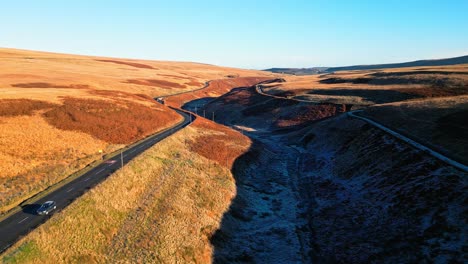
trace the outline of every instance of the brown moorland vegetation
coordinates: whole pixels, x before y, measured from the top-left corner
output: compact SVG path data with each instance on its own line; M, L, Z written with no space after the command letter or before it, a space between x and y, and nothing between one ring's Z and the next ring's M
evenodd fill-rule
M78 199L72 204L18 242L1 256L1 260L8 263L69 262L107 263L118 262L155 263L207 263L212 261L213 248L209 239L219 227L223 215L228 209L235 194L235 185L233 177L229 170L224 167L223 157L208 155L219 162L210 161L197 152L204 153L203 144L198 149L199 142L212 135L225 138L226 142L217 141L221 149L227 147L238 154L248 150L249 144L240 133L200 118L193 125L164 140L138 157L108 179ZM231 137L236 137L236 143L230 141ZM67 239L55 239L58 237L66 237ZM192 147L187 148L186 143Z
M216 131L216 133L211 133L206 135L202 135L188 142L190 150L208 159L218 162L221 166L225 166L231 168L234 161L246 151L251 144L251 140L246 136L239 132L227 127L215 123L206 119L201 118L197 118L193 124L193 126L202 131Z
M101 158L100 149L107 153L122 147L122 145L114 145L97 139L88 134L76 131L66 131L58 129L48 124L39 113L35 114L5 117L0 117L0 201L0 214L14 207L24 200L46 188L58 182L74 172L83 168L88 164Z
M202 98L209 98L218 97L228 92L232 89L238 87L249 87L258 83L271 79L271 77L240 77L236 78L233 78L216 80L210 81L209 85L204 89L188 93L172 96L166 99L166 102L170 105L176 107L181 107L187 102Z
M154 107L152 108L128 101L112 102L98 100L71 98L65 98L62 105L44 113L46 120L51 124L60 129L85 132L101 140L115 144L129 144L136 140L153 133L162 128L168 127L174 123L174 120L181 120L182 118L174 112L166 110L162 110Z
M295 129L299 126L303 126L322 119L334 116L338 114L349 110L349 106L323 103L318 104L288 99L276 96L272 96L258 93L254 87L247 87L245 88L238 88L234 89L222 96L204 105L202 110L207 113L216 115L219 122L242 126L257 130L272 130L288 128Z
M101 158L98 150L103 150L105 154L113 151L135 141L149 134L176 123L181 118L164 106L154 103L153 97L199 88L203 82L213 79L218 79L230 74L242 76L250 75L268 76L272 74L267 73L194 63L115 59L0 48L0 113L0 169L1 173L0 192L0 215L17 204L89 164ZM129 79L135 80L160 79L167 82L152 86L127 83ZM161 87L168 83L172 87Z
M50 103L41 101L26 99L0 99L0 117L10 116L32 115L34 111L42 110L52 107L56 105Z
M263 85L263 91L270 94L314 102L332 102L352 105L353 109L362 107L364 111L362 114L395 130L454 159L466 164L468 162L465 147L468 142L468 131L465 125L464 112L467 108L468 100L468 69L466 65L454 65L453 66L383 69L384 70L338 72L329 74L309 76L295 76L285 77L286 82L279 82Z
M191 80L189 82L185 83L185 84L189 86L202 87L203 85L204 84L200 82L195 80Z
M284 77L287 82L264 85L264 91L271 94L288 97L310 100L316 102L333 102L347 104L367 105L377 103L386 103L418 98L442 97L463 95L468 93L468 71L465 65L456 65L452 66L411 68L353 71L345 71L321 75L301 76L292 76Z
M76 89L86 87L92 90L110 90L125 91L138 94L144 94L154 97L199 88L199 84L202 84L209 80L225 78L225 76L232 74L240 76L272 76L273 74L264 72L223 67L197 63L141 60L132 60L73 55L10 49L0 48L0 55L2 59L0 63L0 98L22 98L60 101L60 96L87 96L86 90ZM161 88L155 83L148 85L129 83L128 80L151 80L153 79L167 81L171 85L163 84ZM55 88L55 91L48 91L46 98L43 90L50 87ZM22 91L20 87L25 87L29 90ZM12 84L20 84L13 88Z
M308 123L311 121L319 120L336 115L343 111L335 105L331 104L320 104L318 105L311 105L301 106L295 110L293 114L290 113L279 117L273 125L280 128L284 127L288 127L300 125Z
M179 115L157 104L151 99L145 96L134 95L135 99L146 100L149 106L122 99L126 97L124 92L119 99L115 94L116 91L101 94L109 97L109 93L113 100L102 100L82 99L69 97L64 99L62 104L54 104L46 102L26 99L6 99L0 100L0 130L2 134L0 142L2 163L1 187L0 212L4 212L19 202L52 184L56 183L70 174L95 160L100 158L99 150L104 150L105 153L116 149L124 144L130 144L161 129L168 127L182 119ZM42 116L51 126L47 125Z
M98 95L100 99L104 99L119 100L123 100L137 102L145 105L154 107L155 105L155 99L145 94L138 94L130 93L122 91L108 90L93 90L89 92L89 93L93 95Z

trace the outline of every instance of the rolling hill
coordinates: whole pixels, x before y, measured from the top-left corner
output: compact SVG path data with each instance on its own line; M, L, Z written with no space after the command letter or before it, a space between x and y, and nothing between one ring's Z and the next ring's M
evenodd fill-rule
M343 66L341 67L322 67L300 68L272 68L263 70L269 72L296 75L308 75L334 72L341 71L364 70L370 70L387 69L394 68L417 67L442 66L464 64L468 64L468 55L464 56L451 58L428 60L419 60L410 62L382 64L366 65Z

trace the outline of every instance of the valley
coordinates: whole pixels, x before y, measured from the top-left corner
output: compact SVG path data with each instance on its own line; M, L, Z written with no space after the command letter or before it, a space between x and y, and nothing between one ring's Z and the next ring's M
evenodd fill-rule
M459 235L467 230L458 220L463 216L463 203L466 199L466 173L456 169L362 121L341 113L339 105L309 105L318 109L314 112L308 108L308 118L299 118L304 102L266 97L255 92L255 87L234 89L229 93L203 106L197 105L199 111L215 112L219 122L240 129L245 129L244 133L253 139L254 143L249 152L238 159L233 170L238 192L228 212L224 216L221 227L214 236L215 262L259 261L271 258L285 262L361 262L390 260L410 262L437 257L442 261L459 258L465 239ZM287 115L298 122L278 123ZM194 109L188 103L185 108Z
M111 262L117 259L138 262L271 262L291 263L370 262L417 262L435 259L441 262L461 261L467 228L461 220L466 212L466 173L398 139L378 128L349 114L351 112L370 118L447 155L463 163L466 140L466 128L463 123L466 100L464 73L447 76L428 68L433 79L446 78L436 93L425 93L429 88L418 79L428 77L424 74L409 83L402 82L381 88L380 80L352 81L369 76L369 72L336 73L340 77L314 76L300 77L264 74L201 80L207 85L188 91L174 91L172 95L154 92L165 104L156 104L146 95L98 89L86 91L95 98L83 99L57 96L57 100L31 104L24 101L25 108L12 112L11 106L0 109L5 116L18 118L31 115L60 131L78 131L108 144L130 144L149 131L138 129L139 134L103 134L105 122L97 126L81 125L84 121L97 124L104 114L107 120L127 118L126 126L146 128L145 124L133 124L136 120L154 123L151 118L135 118L130 113L122 116L118 107L132 109L134 115L150 114L141 107L151 108L162 115L153 117L159 122L166 119L176 121L167 106L184 109L197 115L194 123L149 149L44 223L3 253L3 262L40 262L47 259L59 262ZM371 74L375 76L393 75L399 70L391 69ZM64 243L54 240L62 232L71 238ZM405 69L404 75L419 76L421 70ZM65 112L83 120L78 124L66 118ZM115 63L114 64L151 70L138 64ZM99 105L117 104L99 109L96 100L103 100ZM447 65L443 72L455 71ZM350 87L339 87L344 82L349 82Z

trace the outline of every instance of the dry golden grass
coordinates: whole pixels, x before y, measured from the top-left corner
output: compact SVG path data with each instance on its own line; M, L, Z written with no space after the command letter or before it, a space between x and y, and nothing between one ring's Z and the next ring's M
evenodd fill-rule
M73 172L82 168L93 161L100 158L99 149L110 152L122 146L112 145L81 132L60 130L48 124L39 114L31 116L7 117L0 118L0 158L1 162L0 189L0 213L5 211L15 206L25 199L47 187L61 180Z
M152 97L184 91L188 91L199 87L203 83L210 80L226 78L227 75L246 76L272 76L273 74L260 71L245 70L197 63L184 62L153 61L107 58L50 53L0 48L0 98L25 98L60 102L60 96L92 96L88 94L88 88L92 90L111 90L124 91L137 94L145 94ZM14 87L14 85L25 84L29 88ZM55 88L44 88L44 84ZM46 89L48 95L44 97L44 89ZM132 83L128 80L141 80ZM172 84L173 88L166 84Z
M211 236L219 227L223 213L227 210L235 194L235 185L233 177L228 169L190 150L185 144L195 143L207 135L232 135L237 133L216 124L201 120L192 127L188 127L163 141L131 162L104 182L81 197L61 212L53 216L49 221L32 232L3 254L2 259L5 263L209 263L212 259L213 249L209 240ZM232 144L231 148L241 152L246 151L250 143L246 141L241 144Z
M0 132L0 171L2 172L0 186L0 215L20 202L81 168L86 164L100 158L97 152L101 149L106 153L143 138L149 134L173 125L181 119L175 112L154 102L153 97L198 88L207 80L224 78L228 75L244 76L249 75L272 75L267 73L193 63L115 59L39 52L0 48ZM128 80L144 80L133 83ZM41 117L46 118L46 123Z
M455 66L401 68L394 69L351 71L346 71L330 74L303 76L288 76L283 78L287 81L283 83L273 83L265 86L264 91L268 93L283 96L310 100L316 102L330 102L347 104L366 105L377 103L382 103L399 101L417 98L437 97L448 96L456 96L468 93L468 69L467 65L453 65Z
M2 174L0 178L0 214L4 213L15 206L44 189L56 183L90 163L101 158L103 154L108 153L142 138L152 133L170 126L182 119L180 116L152 101L151 106L147 106L149 99L145 97L134 96L141 99L142 103L135 103L135 98L127 96L134 101L123 100L117 96L112 100L94 100L88 99L64 98L63 105L28 99L0 99L0 156L2 160L0 167Z

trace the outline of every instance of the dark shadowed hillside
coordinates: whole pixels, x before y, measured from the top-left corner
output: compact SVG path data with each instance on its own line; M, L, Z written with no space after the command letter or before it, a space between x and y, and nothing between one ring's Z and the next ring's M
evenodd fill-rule
M263 70L275 73L279 73L295 75L308 75L319 74L327 72L345 71L354 70L372 70L390 68L416 67L437 66L442 66L464 64L468 63L468 55L464 56L451 58L430 60L421 60L409 62L384 64L364 65L345 66L339 67L322 67L300 68L274 68Z
M409 67L438 66L455 65L460 64L464 64L468 63L468 55L464 56L451 58L432 60L421 60L409 62L401 63L384 64L368 65L347 66L341 67L332 67L327 69L328 72L338 71L351 70L368 70L375 69L394 68Z

